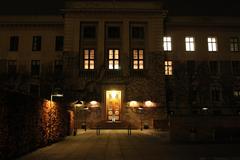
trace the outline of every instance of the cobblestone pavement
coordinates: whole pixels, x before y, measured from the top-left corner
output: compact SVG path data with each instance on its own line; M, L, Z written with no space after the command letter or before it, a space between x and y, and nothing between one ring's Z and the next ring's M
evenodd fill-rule
M177 144L169 143L168 140L167 134L163 133L157 134L150 130L146 131L142 131L136 130L132 131L132 135L128 135L127 130L105 130L101 131L101 134L97 136L95 130L89 130L86 132L80 132L79 135L67 137L65 140L47 147L39 149L31 153L20 158L19 160L240 160L240 144Z

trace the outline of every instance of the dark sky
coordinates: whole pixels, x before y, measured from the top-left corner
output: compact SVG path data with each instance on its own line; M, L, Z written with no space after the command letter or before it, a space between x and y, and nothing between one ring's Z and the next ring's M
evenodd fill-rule
M223 0L154 0L156 1L160 1L164 2L165 6L165 7L169 12L170 15L175 15L186 16L190 15L197 16L206 16L210 15L215 16L240 16L240 6L238 0L227 0L229 1ZM52 14L59 13L59 9L64 8L64 0L2 0L0 7L0 14ZM123 1L127 1L129 0L125 0ZM138 1L140 0L136 0L134 1Z

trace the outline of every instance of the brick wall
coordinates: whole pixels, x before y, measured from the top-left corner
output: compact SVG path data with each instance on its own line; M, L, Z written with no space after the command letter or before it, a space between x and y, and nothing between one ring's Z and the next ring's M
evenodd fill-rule
M68 113L64 107L59 105L59 103L53 102L50 105L50 101L45 100L41 100L17 93L13 93L2 91L0 93L0 159L11 159L33 150L50 144L63 139L69 132L68 123L69 118Z

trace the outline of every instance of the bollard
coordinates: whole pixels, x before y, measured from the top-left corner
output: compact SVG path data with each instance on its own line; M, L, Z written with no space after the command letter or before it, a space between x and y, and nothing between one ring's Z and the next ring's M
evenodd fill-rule
M128 128L128 135L131 135L131 125L129 125Z
M98 125L96 128L96 135L100 135L100 127Z

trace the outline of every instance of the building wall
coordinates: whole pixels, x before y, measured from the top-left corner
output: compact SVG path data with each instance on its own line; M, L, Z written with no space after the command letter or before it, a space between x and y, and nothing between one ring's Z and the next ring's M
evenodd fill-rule
M201 114L203 108L208 108L208 112L211 114L238 114L239 96L234 96L234 91L239 90L239 73L233 73L233 61L238 61L239 64L240 56L239 51L235 52L230 51L230 37L240 37L239 22L239 18L214 17L200 17L196 18L190 17L169 17L166 22L166 26L165 35L172 37L173 50L170 52L165 52L166 60L170 60L173 61L173 76L167 76L167 86L173 93L173 100L168 101L169 109L173 111L177 114ZM185 49L185 37L190 36L195 37L195 51L191 52L187 52ZM207 40L208 37L217 37L217 46L218 50L215 52L209 52ZM217 102L213 102L212 98L211 89L217 85L220 89L220 100ZM210 65L211 61L217 61L219 73L210 73ZM195 63L195 69L192 67L193 73L189 71L187 62L192 61ZM196 100L192 100L193 92L197 93Z
M70 7L66 9L64 22L65 26L65 43L64 56L65 72L68 76L66 88L70 90L68 94L71 98L80 99L87 99L86 101L96 100L97 99L101 102L102 108L102 113L101 118L95 119L96 123L98 121L104 120L106 116L105 113L105 90L119 89L123 92L122 107L122 118L127 120L127 102L132 101L145 101L150 100L158 103L161 108L165 108L165 85L163 73L164 73L164 68L163 64L164 56L162 52L162 43L161 38L163 34L163 29L164 11L159 8L155 8L152 6L145 10L143 6L131 7L124 3L120 3L110 9L106 6L99 3L96 7L94 4L88 3L88 7L85 8L79 1L75 4L71 4ZM89 71L81 69L81 60L84 48L95 48L96 52L96 67L94 71ZM134 75L131 66L132 48L137 48L144 49L144 62L145 66L143 71L137 71ZM120 51L120 63L121 69L117 71L112 71L108 69L108 56L107 49L109 48L118 48ZM91 42L81 39L81 25L85 23L95 23L97 30L97 35L95 40ZM145 37L143 42L131 42L130 24L135 23L143 24L145 29ZM106 26L110 23L116 23L120 25L121 37L119 40L108 40L106 36ZM151 117L151 122L154 119L161 119L166 117L158 114ZM142 11L137 10L138 7L142 8ZM89 121L94 121L93 119L89 118ZM134 117L133 112L131 117ZM147 5L152 3L146 3ZM117 8L121 6L123 8ZM117 9L111 9L115 7Z
M94 100L101 102L101 112L100 116L89 116L89 121L95 123L102 120L106 117L105 112L105 90L120 89L124 95L122 100L123 108L122 113L125 120L129 117L134 117L132 122L139 120L135 110L127 107L129 101L137 101L141 102L149 100L157 103L158 108L150 114L145 115L147 121L153 126L153 120L166 118L165 109L167 109L169 114L175 113L184 114L201 113L203 108L207 108L209 112L214 113L223 112L227 114L236 114L238 111L239 101L239 97L233 95L234 90L239 91L239 74L232 74L232 67L233 61L240 62L240 57L239 52L229 52L229 37L239 37L239 29L240 23L239 18L221 17L167 17L166 12L162 8L161 3L143 2L139 3L129 2L117 2L111 3L103 2L77 2L71 1L66 3L66 7L64 10L64 17L60 16L0 16L0 57L1 85L6 88L26 93L30 92L29 85L34 84L40 85L41 93L37 96L49 97L53 88L58 87L62 88L64 92L64 97L67 103L73 102L77 100L83 100L88 102ZM120 51L120 62L121 69L115 72L108 69L107 56L107 48L118 48ZM87 71L83 69L83 48L96 48L96 54L95 69L92 71ZM135 72L131 69L132 51L135 48L139 48L144 49L144 70L139 72ZM94 23L97 27L97 38L93 41L86 41L81 38L81 25L85 23ZM106 26L110 23L119 23L122 37L117 41L108 41L106 38ZM145 36L144 41L131 41L131 23L144 25L145 31ZM41 68L41 75L38 77L30 77L31 64L31 60L40 60ZM207 49L207 36L212 36L217 37L218 51L210 54ZM17 69L18 75L14 77L10 77L6 73L8 60L17 60ZM42 36L42 50L39 52L32 52L32 36L37 35ZM59 78L53 74L54 60L63 60L64 64L64 72ZM196 51L190 52L185 52L185 36L194 36ZM9 52L9 46L10 36L19 36L19 50L16 52ZM162 42L163 36L171 36L173 49L171 52L164 51ZM212 102L211 88L217 86L219 87L221 91L220 102ZM64 36L64 51L55 51L55 40L56 36ZM173 75L164 75L164 60L173 61ZM209 61L218 61L220 72L216 74L209 72ZM188 61L195 61L195 68L193 73L188 72ZM193 100L193 94L196 94L196 100Z
M54 70L54 64L55 60L62 60L63 51L55 51L55 42L56 36L64 36L62 18L61 16L1 16L0 19L1 22L0 27L0 36L1 34L0 42L1 46L0 47L1 56L0 57L2 64L1 68L4 68L1 73L7 73L8 68L6 63L10 60L16 60L17 72L17 76L10 85L12 85L14 89L25 93L29 93L30 87L29 89L30 84L40 85L42 78L45 83L50 79ZM40 60L40 77L31 77L31 60ZM42 36L41 45L41 51L32 51L32 42L33 36ZM10 51L10 36L18 36L19 40L18 51ZM6 76L2 75L1 78L6 78ZM10 83L10 80L6 80L4 81ZM52 86L49 84L50 88Z

